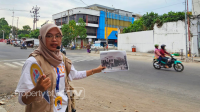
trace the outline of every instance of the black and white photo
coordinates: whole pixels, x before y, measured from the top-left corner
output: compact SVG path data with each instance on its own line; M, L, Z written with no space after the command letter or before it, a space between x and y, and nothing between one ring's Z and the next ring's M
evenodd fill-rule
M126 51L122 51L115 50L111 51L101 51L100 53L100 57L102 66L104 66L107 68L102 71L103 72L108 72L123 71L127 71L129 69L128 66L127 60Z

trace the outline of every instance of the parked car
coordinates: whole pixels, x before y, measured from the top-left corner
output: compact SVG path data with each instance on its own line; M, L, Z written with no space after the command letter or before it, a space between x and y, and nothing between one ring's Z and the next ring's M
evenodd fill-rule
M116 47L112 44L108 44L108 48L113 48Z
M21 41L17 40L19 41L14 41L14 45L13 43L14 47L20 47L21 45Z

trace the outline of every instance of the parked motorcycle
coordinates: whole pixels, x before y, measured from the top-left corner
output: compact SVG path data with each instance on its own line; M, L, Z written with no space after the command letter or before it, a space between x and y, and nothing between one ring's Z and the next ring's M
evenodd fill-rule
M27 45L25 45L23 46L22 44L20 48L23 49L27 49Z
M172 54L170 59L169 57L169 62L167 64L163 61L162 60L160 66L157 58L156 60L154 57L153 61L153 65L155 69L167 68L164 66L167 65L170 69L173 65L173 68L176 70L174 71L181 72L184 70L184 67L181 61L179 61L173 57L173 56Z

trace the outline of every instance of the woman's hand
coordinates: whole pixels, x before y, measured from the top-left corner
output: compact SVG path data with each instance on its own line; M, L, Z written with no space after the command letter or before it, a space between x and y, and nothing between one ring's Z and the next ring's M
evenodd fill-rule
M94 71L94 73L99 73L104 69L107 67L104 67L101 65L95 69L93 69Z
M46 78L46 75L44 74L38 78L37 83L35 87L35 90L38 91L42 91L43 92L47 90L51 85L51 81L49 77Z
M87 77L88 76L92 75L96 73L100 73L102 70L106 68L107 67L103 67L101 64L100 66L96 68L91 70L87 70L86 73Z

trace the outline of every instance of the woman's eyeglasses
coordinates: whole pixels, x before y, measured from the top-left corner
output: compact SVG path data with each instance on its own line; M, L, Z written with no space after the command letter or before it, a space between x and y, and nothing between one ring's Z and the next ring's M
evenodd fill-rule
M51 40L55 37L58 41L60 39L64 36L63 35L59 34L54 35L50 34L47 34L46 37L47 38Z

